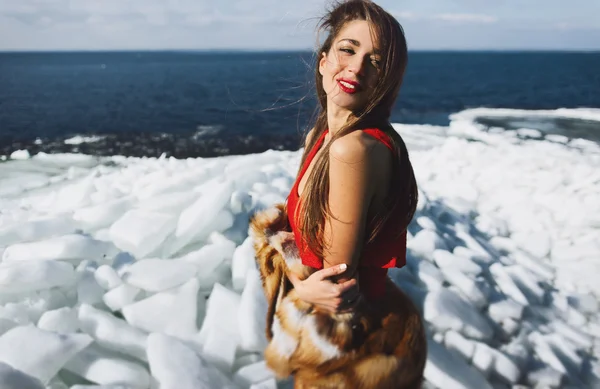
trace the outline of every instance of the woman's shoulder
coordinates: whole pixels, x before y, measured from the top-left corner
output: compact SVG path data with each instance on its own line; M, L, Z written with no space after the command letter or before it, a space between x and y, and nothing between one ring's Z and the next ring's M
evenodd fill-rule
M375 161L389 158L390 151L387 145L375 136L371 135L381 132L381 130L371 129L366 130L357 130L333 141L330 150L330 156L342 161L349 163L367 163L370 161Z

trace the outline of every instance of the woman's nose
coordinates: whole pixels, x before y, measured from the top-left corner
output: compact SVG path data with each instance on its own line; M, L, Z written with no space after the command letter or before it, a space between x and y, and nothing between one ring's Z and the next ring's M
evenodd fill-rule
M363 76L364 74L366 63L366 59L356 55L351 60L349 64L349 70L355 74Z

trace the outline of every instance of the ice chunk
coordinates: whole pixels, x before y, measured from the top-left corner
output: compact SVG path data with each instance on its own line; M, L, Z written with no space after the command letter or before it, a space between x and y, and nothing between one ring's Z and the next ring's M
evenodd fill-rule
M111 260L118 253L116 248L112 243L97 240L85 235L77 234L71 234L35 242L24 243L20 243L9 246L5 251L2 257L4 261L29 260L61 260L74 262L76 264L85 259L96 261Z
M198 305L197 301L199 286L198 280L194 278L179 287L161 292L145 299L124 307L122 312L127 322L136 327L144 330L148 332L162 332L180 338L189 338L198 332L196 321Z
M110 290L117 287L122 284L122 281L115 269L110 266L106 265L102 265L95 271L94 276L97 283L105 290Z
M239 342L239 336L236 334L221 330L217 328L212 328L208 334L207 338L203 344L202 353L203 355L210 364L218 368L223 372L227 374L231 373L232 367L234 363L236 352Z
M65 307L45 312L40 318L38 322L38 328L45 330L65 334L74 333L79 330L79 322L76 311L68 307Z
M219 214L228 202L234 189L232 183L228 180L221 182L211 180L200 187L202 194L200 198L190 206L182 211L176 226L175 235L177 239L177 249L172 252L176 252L188 244L199 239L200 234L206 234L208 229L214 230L213 226Z
M567 319L567 323L575 327L580 327L584 326L587 322L588 321L585 315L571 307L570 306L567 310L566 315Z
M110 235L111 239L120 249L130 252L139 258L143 258L153 252L163 244L169 234L173 233L176 223L176 218L171 214L134 209L127 212L116 222L110 227Z
M19 293L30 292L54 287L72 285L75 281L75 271L72 265L65 262L40 260L42 261L21 261L0 263L0 294L5 293Z
M141 290L135 287L128 284L123 284L105 293L102 299L106 306L112 311L117 311L121 309L125 306L134 303L139 295L141 294Z
M480 246L480 250L476 251L462 246L456 246L452 252L455 256L465 258L471 260L471 261L480 265L486 266L492 263L495 259ZM471 240L473 238L468 235L462 235L465 236L469 236Z
M116 317L111 314L97 309L88 305L84 304L80 306L78 314L81 330L92 336L99 345L112 350L135 357L142 360L146 360L146 346L147 336L144 332L132 327L126 322Z
M10 295L16 297L21 296L20 303L7 303L4 308L0 308L0 317L12 318L15 321L25 323L37 322L45 311L55 309L74 303L74 299L70 301L60 289L54 288L44 290L27 295Z
M546 339L561 361L562 363L572 375L578 375L582 371L583 361L582 357L578 354L576 349L571 343L567 341L561 336L557 334L551 334L546 336Z
M122 277L124 281L131 285L144 290L152 292L159 292L179 286L185 283L191 279L196 275L197 271L196 267L184 261L178 260L145 259L136 262L127 268Z
M419 260L418 265L418 270L415 271L420 280L426 285L428 289L432 290L436 290L442 287L444 281L444 277L440 270L434 265L430 262L422 260Z
M230 208L233 213L236 214L243 212L248 212L252 205L252 196L246 192L240 191L234 191L231 196L230 203Z
M277 389L277 382L275 378L271 378L264 381L254 384L250 386L250 389Z
M600 309L600 303L596 297L592 295L576 294L568 297L567 299L570 305L576 309L584 313L588 314L592 314L597 313Z
M554 279L555 269L551 265L546 263L523 252L518 251L511 254L516 263L531 271L545 280L550 281Z
M10 159L15 160L26 160L31 158L31 156L28 150L24 149L14 150L10 155Z
M22 303L7 303L4 307L0 306L0 318L9 319L19 324L28 324L32 323L29 313L28 307Z
M73 214L73 219L81 223L89 230L95 230L109 226L125 214L132 206L131 198L127 197L113 200L105 201L98 204L82 208L76 209Z
M506 271L513 280L518 286L520 290L526 294L529 298L529 300L540 304L544 301L545 290L539 285L538 281L531 272L528 271L524 268L518 265L513 266L504 267Z
M530 305L526 297L512 279L504 267L504 266L499 263L494 263L489 269L495 280L497 285L502 292L513 299L518 303L524 306Z
M77 356L73 358L65 365L65 369L91 382L104 385L111 385L116 384L129 386L135 389L149 389L151 381L149 373L145 368L138 364L121 358L117 355L92 344L80 352Z
M567 374L567 369L551 347L546 337L538 332L532 332L529 336L529 340L533 343L535 352L539 359L547 364L557 371L563 374Z
M232 371L236 371L243 367L259 362L263 359L261 353L256 353L244 354L240 352L236 355L236 359L232 367Z
M262 287L262 283L259 271L255 269L248 270L246 285L242 294L238 314L238 318L240 338L240 346L242 350L261 352L267 347L267 341L265 331L268 306Z
M524 307L511 299L507 299L492 303L488 308L489 315L495 322L499 323L507 318L511 318L516 320L520 320L523 314Z
M530 371L527 375L527 383L531 385L536 388L543 388L556 389L562 387L563 379L564 375L550 367L546 367L541 369Z
M487 300L488 297L484 291L471 276L468 276L456 269L447 267L442 269L442 272L447 281L453 285L462 292L465 297L477 308L481 308L487 305L488 301Z
M266 365L265 361L261 361L241 368L234 374L233 379L235 383L242 387L246 387L274 378L274 374Z
M511 235L511 238L515 241L516 245L524 251L539 259L545 258L550 254L551 244L551 238L547 231L538 231L536 232L518 232Z
M230 290L219 284L215 284L207 302L207 309L206 316L199 333L199 340L203 345L208 339L209 334L214 330L228 333L235 337L239 337L238 321L238 313L241 300L240 295Z
M200 284L200 290L205 297L207 298L215 284L227 285L229 287L231 284L231 268L228 262L223 262L211 273L198 276L198 280Z
M428 344L428 357L424 375L427 381L438 387L446 389L468 389L472 388L485 389L492 389L492 387L485 379L482 374L461 359L448 352L444 347L429 339Z
M255 253L253 245L253 238L249 235L241 245L236 248L232 260L232 278L234 290L239 292L243 290L246 280L246 273L251 269L255 269L257 268L255 260Z
M94 184L95 178L97 171L92 171L89 175L80 180L60 188L56 195L56 199L53 205L54 210L66 211L70 211L84 207L90 204L90 195L96 191Z
M235 250L235 243L226 239L225 240L219 241L205 245L198 250L193 251L182 257L180 257L181 262L193 267L201 277L211 275L223 261L231 259Z
M477 342L475 344L475 351L472 358L472 363L485 377L489 377L490 373L492 370L494 358L490 348L487 345Z
M452 329L460 332L469 338L478 339L491 339L493 335L493 329L481 314L471 305L461 298L455 293L445 288L441 288L428 294L425 300L424 309L424 318L440 331Z
M412 239L408 241L407 246L414 254L420 256L425 259L432 260L433 258L433 252L437 249L447 250L448 249L443 239L439 236L437 232L425 229L418 232Z
M12 320L5 318L0 318L0 337L11 329L19 325L20 324Z
M58 215L53 217L39 218L17 223L6 227L0 226L0 246L8 246L15 243L27 242L41 240L47 238L73 233L77 228L77 223L65 215Z
M512 239L505 237L495 236L490 239L489 243L502 254L508 254L517 251L517 247L515 243Z
M213 367L207 364L198 354L181 342L174 338L158 333L154 333L149 336L148 343L148 358L152 375L158 382L161 389L211 389L215 388L230 389L238 389L226 376Z
M69 360L92 342L92 338L85 334L72 334L66 335L45 331L32 325L26 325L13 328L0 337L0 362L5 363L22 372L38 379L43 383L47 383L65 364Z
M444 340L444 344L449 351L455 351L459 354L463 356L465 360L470 361L474 353L475 349L475 342L471 340L466 339L459 333L455 331L451 330L445 333Z
M79 273L81 273L79 280L77 284L77 291L78 299L79 303L84 304L96 305L102 303L102 298L105 292L103 288L98 284L96 280L94 271L89 269L85 269Z
M484 248L480 242L475 238L468 233L457 229L456 233L456 237L464 241L465 247L460 246L455 248L452 252L456 255L465 257L470 258L479 263L491 263L493 259L488 250Z
M424 229L428 229L433 231L437 231L437 227L435 223L430 217L424 216L420 216L415 219L415 220L418 225L422 228Z
M259 182L263 182L267 181L267 177L265 173L257 170L255 166L250 165L250 166L243 167L238 170L233 170L230 164L227 169L230 178L235 182L235 186L237 190L244 191L248 191L255 183Z
M44 389L44 385L39 380L16 369L11 366L4 363L0 362L0 389Z
M482 272L482 268L473 261L467 258L461 257L444 250L435 250L433 253L433 259L437 265L439 267L443 269L446 268L450 268L458 270L463 273L474 276L478 275Z
M170 213L179 214L182 210L186 208L194 201L198 198L198 194L191 191L170 193L150 198L140 202L136 207L142 209L149 211L169 212Z
M209 176L210 171L204 166L199 166L187 171L179 171L174 176L164 178L165 171L159 170L155 173L163 177L157 179L157 177L147 176L145 180L138 181L134 191L140 200L144 200L158 197L165 198L182 192L187 193L193 192L190 190L192 186L204 182Z
M521 371L515 362L502 352L492 348L488 347L494 359L493 366L493 371L494 375L498 377L503 381L511 385L516 384L519 380L521 375Z

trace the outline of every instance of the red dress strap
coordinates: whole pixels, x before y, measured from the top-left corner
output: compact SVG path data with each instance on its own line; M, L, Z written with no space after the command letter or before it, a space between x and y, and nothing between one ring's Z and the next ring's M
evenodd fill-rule
M378 129L379 128L375 128L373 129L369 129L361 130L365 133L375 138L385 145L391 150L394 148L391 140L389 135L382 130Z

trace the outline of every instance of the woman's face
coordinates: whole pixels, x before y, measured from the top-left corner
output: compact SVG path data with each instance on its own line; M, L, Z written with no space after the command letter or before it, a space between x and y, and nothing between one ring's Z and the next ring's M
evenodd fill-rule
M319 71L323 78L323 88L327 95L328 109L333 105L345 110L354 111L365 107L376 85L379 75L379 64L381 59L374 41L368 21L356 20L347 23L335 38L328 53L322 53L322 57L319 63Z

